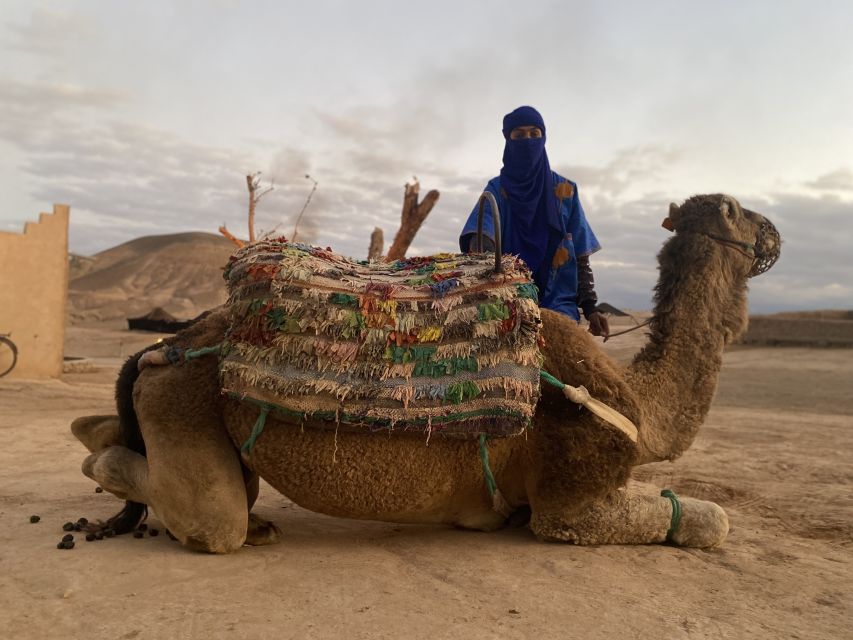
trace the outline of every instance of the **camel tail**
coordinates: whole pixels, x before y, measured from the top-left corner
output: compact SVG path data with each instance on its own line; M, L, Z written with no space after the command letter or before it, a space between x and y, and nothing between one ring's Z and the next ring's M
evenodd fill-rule
M121 438L124 446L141 455L146 455L146 449L133 403L133 388L139 374L137 364L140 357L147 351L160 346L153 345L130 357L121 368L116 385L115 395L120 425ZM104 528L112 529L118 534L128 533L134 530L147 516L148 510L146 504L127 500L123 509L106 521Z

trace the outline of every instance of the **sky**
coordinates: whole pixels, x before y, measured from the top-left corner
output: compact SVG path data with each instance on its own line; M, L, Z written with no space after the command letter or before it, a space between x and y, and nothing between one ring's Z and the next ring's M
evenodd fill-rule
M845 0L718 2L648 0L641 2L372 1L250 2L174 0L125 3L98 0L49 2L4 0L0 23L0 230L18 232L54 203L71 204L70 250L86 256L143 235L215 230L224 222L234 234L246 236L246 173L258 172L275 187L258 205L256 229L289 235L313 184L319 184L299 228L303 238L347 255L365 258L372 228L383 228L387 247L397 231L404 184L417 176L423 192L436 188L442 195L412 245L409 256L456 249L459 231L487 181L501 169L503 115L522 103L537 106L546 121L550 166L575 182L590 223L604 248L591 259L600 300L637 310L650 307L667 206L698 193L727 193L774 221L784 241L778 266L751 282L751 312L853 307L853 39L853 4Z

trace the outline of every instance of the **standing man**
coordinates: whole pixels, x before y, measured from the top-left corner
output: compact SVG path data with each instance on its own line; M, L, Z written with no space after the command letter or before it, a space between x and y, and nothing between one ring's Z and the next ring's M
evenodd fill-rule
M503 122L505 144L501 174L489 181L485 189L495 196L500 212L503 252L519 255L530 269L539 291L539 303L541 307L564 313L579 322L581 309L589 324L592 335L609 337L609 326L606 317L598 311L593 275L588 256L602 248L587 222L578 196L576 184L551 171L545 147L545 124L539 112L531 106L521 106L505 116ZM476 251L477 206L475 206L460 235L460 247L463 252ZM485 205L483 231L485 248L494 249L494 236L489 201Z

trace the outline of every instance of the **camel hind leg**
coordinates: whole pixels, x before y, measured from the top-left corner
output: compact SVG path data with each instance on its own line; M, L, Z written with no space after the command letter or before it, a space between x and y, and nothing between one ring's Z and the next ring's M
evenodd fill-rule
M123 444L119 419L117 415L95 415L78 418L73 421L70 428L73 434L92 454L110 447Z
M222 423L218 394L215 358L205 358L177 367L158 367L144 370L134 386L133 404L145 445L148 469L144 500L182 544L194 549L218 553L234 551L246 541L249 513L246 482L238 452L233 446Z
M148 477L148 467L146 458L122 446L121 430L118 415L98 415L78 418L71 425L72 434L92 453L83 463L83 473L97 482L102 487L119 498L147 505L149 498L147 485ZM256 546L278 543L282 533L275 524L250 512L248 517L248 527L245 544ZM242 466L247 496L247 509L251 511L259 493L259 477Z
M667 540L667 534L673 522L673 505L670 499L640 488L638 483L630 483L627 489L619 489L601 499L594 501L578 513L567 515L557 512L533 513L530 526L539 538L548 541L588 545L611 544L639 544L662 543ZM729 528L728 519L723 509L714 503L685 497L679 499L681 510L680 520L671 537L671 542L679 546L706 548L718 546L725 540Z

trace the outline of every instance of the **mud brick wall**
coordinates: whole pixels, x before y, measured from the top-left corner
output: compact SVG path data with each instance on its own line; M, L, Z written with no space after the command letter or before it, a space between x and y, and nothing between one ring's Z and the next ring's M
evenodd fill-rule
M0 232L0 333L10 333L19 350L17 365L7 378L21 378L40 379L60 376L62 372L68 280L68 239L69 207L65 205L54 205L52 214L41 213L38 222L26 223L23 233Z

